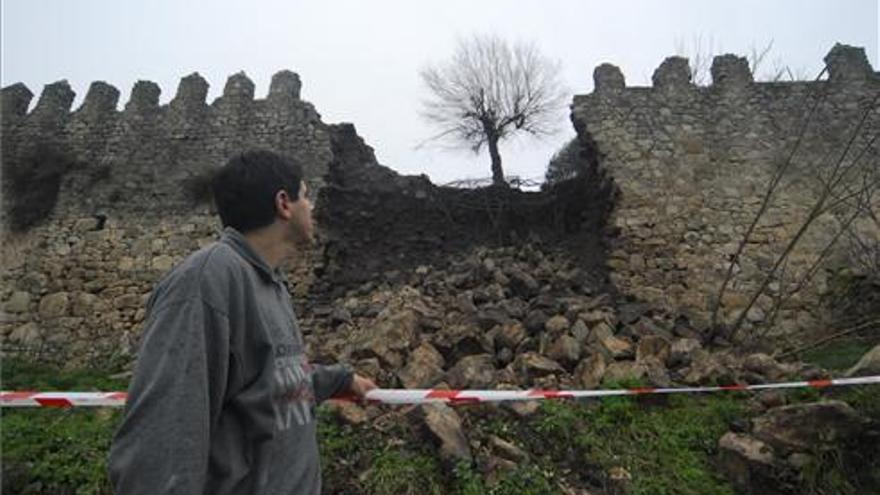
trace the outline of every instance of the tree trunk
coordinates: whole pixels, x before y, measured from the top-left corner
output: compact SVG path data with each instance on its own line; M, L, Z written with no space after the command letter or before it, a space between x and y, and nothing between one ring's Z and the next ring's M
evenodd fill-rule
M506 185L503 172L501 157L498 148L498 136L493 132L487 133L488 146L491 159L491 166L493 182L493 185Z

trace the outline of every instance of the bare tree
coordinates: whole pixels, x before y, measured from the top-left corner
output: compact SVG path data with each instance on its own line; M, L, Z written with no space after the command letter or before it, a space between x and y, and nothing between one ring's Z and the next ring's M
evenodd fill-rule
M451 59L439 66L428 66L419 73L430 92L430 98L424 102L423 116L438 127L441 131L431 139L445 139L467 144L476 154L487 146L490 154L493 185L505 185L501 156L498 147L500 141L518 132L538 137L549 135L557 131L558 113L564 106L566 94L559 81L559 64L540 54L534 44L517 44L511 47L503 40L495 36L475 36L461 41Z

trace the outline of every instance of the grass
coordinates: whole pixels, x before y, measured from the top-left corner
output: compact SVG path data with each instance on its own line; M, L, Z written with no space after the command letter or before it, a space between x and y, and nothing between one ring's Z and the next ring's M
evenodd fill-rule
M440 461L436 448L424 442L424 435L401 420L389 431L382 432L368 425L350 426L324 408L317 410L325 493L505 495L521 494L542 495L562 493L561 484L601 491L612 484L608 472L622 468L631 476L621 494L733 494L731 486L718 476L713 464L718 440L734 420L749 418L745 392L699 396L676 395L663 398L613 397L591 402L546 401L535 415L525 419L501 408L484 415L461 408L471 439L479 439L484 446L490 433L514 441L531 454L529 460L489 482L477 466L460 464L453 468ZM109 494L105 471L106 453L122 412L110 409L54 410L2 410L3 492L26 494ZM880 455L866 454L866 461L854 464L850 452L819 448L802 475L806 493L856 493L880 479ZM109 372L98 370L57 370L6 358L2 372L3 389L68 390L125 390L125 380L109 379ZM798 402L835 398L846 401L867 417L880 418L880 386L821 390L807 389L790 391L789 401ZM632 387L640 383L605 384ZM839 362L849 367L851 356ZM861 450L872 452L870 445Z
M826 345L809 351L804 353L802 357L803 360L829 370L844 371L856 364L861 357L873 348L873 345L863 340L855 339L849 339L830 342Z
M17 410L3 409L2 414L3 476L2 485L4 493L33 494L111 494L106 475L106 457L113 434L121 418L121 411L108 409L94 410L24 409ZM7 390L35 390L44 391L61 390L80 391L99 390L106 391L125 390L128 384L123 380L109 378L108 373L94 369L67 371L11 359L4 359L2 373L2 389Z
M365 487L373 494L382 495L440 495L445 493L442 488L440 467L435 455L404 449L387 448L378 452L373 461L372 466L366 473Z
M633 398L614 397L603 400L593 407L561 402L546 402L534 427L547 441L543 448L554 461L571 464L574 469L579 466L592 467L592 473L584 469L580 474L602 485L610 484L607 474L614 468L622 468L631 475L628 494L714 493L722 494L733 493L728 483L716 475L711 463L716 451L718 438L727 431L730 421L743 414L743 402L730 395L721 395L714 397L670 396L666 404L660 407L642 404Z

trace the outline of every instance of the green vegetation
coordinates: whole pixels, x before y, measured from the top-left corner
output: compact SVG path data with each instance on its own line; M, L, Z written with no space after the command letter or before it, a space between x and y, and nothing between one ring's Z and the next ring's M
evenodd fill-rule
M489 487L484 480L469 467L462 465L457 466L454 473L453 493L461 495L548 495L560 493L559 489L555 487L551 480L552 475L544 470L534 465L527 464L519 467L508 473L493 486Z
M845 370L855 365L862 356L873 348L874 344L858 339L849 339L830 342L826 345L804 353L802 357L803 360L829 370Z
M370 493L391 495L395 494L410 495L420 495L424 494L439 495L443 493L440 482L440 469L435 456L401 449L386 448L378 453L373 460L371 468L366 473L366 485Z
M121 418L121 411L113 410L4 409L2 413L3 493L34 494L53 493L98 494L111 493L106 477L106 457L113 434ZM65 371L44 366L38 366L12 359L4 359L2 373L2 388L12 390L38 390L42 391L61 390L81 391L96 390L124 390L127 386L124 380L108 378L108 373L97 370L83 370Z
M559 402L549 402L543 405L540 417L536 421L535 429L542 433L547 445L538 447L549 448L549 456L559 463L574 460L572 467L593 465L601 478L605 476L614 468L626 470L631 476L629 493L639 494L694 493L733 493L727 482L717 477L710 464L711 458L716 452L717 440L728 428L729 423L743 413L744 402L730 395L721 395L713 397L672 396L661 406L644 405L638 400L626 397L614 397L603 400L593 407Z
M486 446L492 433L517 444L529 453L530 460L487 478L480 467L462 464L452 467L441 461L436 451L407 420L394 420L386 428L347 425L327 408L319 408L319 435L326 493L503 495L524 494L541 495L563 493L562 485L602 489L616 483L624 485L626 494L732 494L732 489L712 466L718 440L733 421L748 419L746 393L731 393L705 396L615 397L590 402L548 401L534 415L524 419L503 408L465 414L464 419L471 438ZM108 409L60 410L2 410L3 493L40 494L109 494L105 471L106 454L121 411ZM803 473L803 484L817 493L851 493L880 479L880 454L864 458L868 460L854 465L849 453L828 449L817 451ZM125 390L124 380L108 379L109 373L96 370L56 370L5 359L3 370L3 389L76 390ZM816 391L812 389L790 391L789 399L795 402L837 398L845 400L867 417L880 417L880 386ZM611 472L623 473L624 482L612 480ZM848 472L846 466L858 466L858 473ZM621 383L617 386L636 386L640 383Z

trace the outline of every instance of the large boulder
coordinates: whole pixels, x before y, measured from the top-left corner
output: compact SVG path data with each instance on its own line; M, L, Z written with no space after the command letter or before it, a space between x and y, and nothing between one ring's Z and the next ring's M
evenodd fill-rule
M521 376L529 378L541 377L557 373L564 373L564 368L557 362L544 356L534 352L526 352L521 354L514 360L513 367L516 372Z
M604 380L610 382L633 381L640 380L648 375L649 368L643 364L632 361L614 361L605 368Z
M647 364L652 363L656 365L665 366L670 354L670 344L665 338L654 335L646 335L639 341L636 352L636 361L640 363Z
M506 348L514 351L527 336L526 330L523 325L517 322L511 322L496 328L498 328L494 335L494 340L497 346L501 348Z
M403 310L396 313L387 314L383 312L372 327L361 332L353 339L351 356L356 359L376 357L385 364L393 368L399 368L403 363L403 353L408 350L417 337L419 317L413 310Z
M566 317L562 315L555 315L546 321L544 325L545 330L551 335L555 336L559 335L564 332L570 327L570 323Z
M743 368L748 371L758 374L769 381L778 381L783 379L790 375L793 370L791 366L782 364L778 362L769 355L762 353L756 353L747 356L743 362Z
M588 389L594 389L598 387L604 377L607 366L604 356L600 353L594 353L580 362L574 371L574 377L578 386Z
M581 355L581 346L575 338L569 335L565 334L555 340L550 346L546 354L552 359L565 365L572 366L578 363Z
M398 377L405 388L430 388L443 379L444 373L443 369L444 361L443 357L434 347L427 343L422 343L419 347L414 350L410 356L405 367L398 373Z
M451 387L459 389L467 388L478 389L482 389L491 388L495 382L495 376L494 357L488 353L462 357L447 373L447 381Z
M734 373L725 363L718 354L712 354L702 349L695 352L691 357L691 364L685 371L683 381L686 385L702 385L731 384L737 381Z
M434 345L446 358L452 362L456 361L462 357L469 355L493 352L492 343L487 336L485 332L478 327L466 324L452 325L445 327L434 335Z
M445 404L436 403L423 406L424 422L432 436L440 445L440 454L443 459L453 465L462 461L470 464L473 460L468 441L464 433L459 415L451 408Z
M49 319L64 316L68 313L69 305L69 294L66 292L58 292L47 295L41 299L38 310L40 317L44 319Z
M774 475L780 467L773 450L768 444L750 436L732 432L728 432L719 440L718 449L718 465L719 469L741 493L748 494L780 493L777 480Z
M590 335L590 341L598 346L598 349L612 359L623 359L632 358L634 354L633 344L629 340L616 337L608 324L603 322L594 327Z
M808 452L824 444L847 442L859 436L865 430L865 420L849 405L840 401L825 401L814 403L789 405L772 409L763 415L753 420L753 435L781 451L795 451Z

